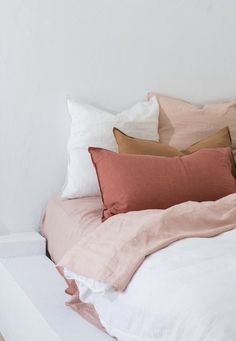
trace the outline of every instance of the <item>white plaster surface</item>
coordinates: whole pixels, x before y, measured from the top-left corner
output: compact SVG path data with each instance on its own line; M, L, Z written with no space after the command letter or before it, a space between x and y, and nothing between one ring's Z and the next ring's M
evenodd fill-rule
M38 233L34 231L30 232L25 232L13 233L2 236L0 236L0 257L5 258L18 257L22 256L26 256L45 255L46 251L46 240Z

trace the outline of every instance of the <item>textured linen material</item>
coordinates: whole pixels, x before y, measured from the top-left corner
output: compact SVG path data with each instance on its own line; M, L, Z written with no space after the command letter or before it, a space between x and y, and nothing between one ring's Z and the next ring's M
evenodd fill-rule
M231 140L230 133L228 127L226 127L202 140L197 142L192 145L181 151L171 146L155 141L144 139L140 139L136 137L129 136L117 128L113 128L113 133L115 137L118 147L119 153L138 154L146 155L167 156L179 156L191 153L201 149L208 148L214 148L231 147Z
M171 146L155 141L144 139L140 139L136 137L129 136L114 126L113 132L118 146L118 152L122 153L144 155L169 156L167 157L186 155L205 148L215 148L230 147L232 146L232 142L229 129L230 128L226 127L204 139L195 143L184 150L181 151ZM232 165L232 173L236 179L236 166L233 154L231 159Z
M202 237L211 237L235 228L236 222L236 194L232 194L216 201L198 203L196 202L189 202L174 206L166 210L146 210L117 215L100 224L99 228L94 231L93 235L82 237L80 241L67 252L58 265L74 272L79 275L110 284L116 289L121 291L126 288L132 277L147 256L169 245L174 242L185 238Z
M161 95L154 92L150 92L147 97L150 98L156 96L160 106L159 123L159 128L160 142L163 143L168 144L180 150L186 149L190 145L205 138L216 131L226 126L229 127L232 140L233 153L236 161L236 100L227 102L207 104L203 106L196 106L188 102L183 100Z
M123 154L115 153L104 149L96 148L89 148L94 165L96 169L103 201L103 214L102 219L104 220L116 214L131 211L150 209L165 209L172 206L189 200L198 202L205 201L216 200L224 196L236 192L236 182L232 174L231 153L231 148L211 149L203 149L192 154L183 156L167 157L145 155Z
M63 198L74 198L99 195L99 188L95 171L88 153L88 147L93 146L105 148L116 151L117 149L115 140L112 131L113 127L116 126L129 134L133 134L141 138L145 137L156 140L159 140L156 123L158 119L159 111L159 106L156 98L154 97L147 101L137 103L129 109L121 112L115 115L85 103L68 100L68 109L71 119L71 129L67 147L68 153L68 159L67 176L62 195Z
M60 260L69 249L84 236L94 232L95 229L99 227L102 211L102 202L101 197L93 197L81 198L66 200L62 200L59 195L50 200L45 211L44 217L42 222L41 231L44 236L47 240L47 247L51 257L54 262L58 263Z

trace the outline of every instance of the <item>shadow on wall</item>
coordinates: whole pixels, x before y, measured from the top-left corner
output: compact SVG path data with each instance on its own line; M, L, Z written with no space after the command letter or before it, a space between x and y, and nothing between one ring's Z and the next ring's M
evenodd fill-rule
M8 229L6 227L2 221L0 219L0 236L3 235L5 235L9 233ZM0 333L0 341L2 341L2 338Z

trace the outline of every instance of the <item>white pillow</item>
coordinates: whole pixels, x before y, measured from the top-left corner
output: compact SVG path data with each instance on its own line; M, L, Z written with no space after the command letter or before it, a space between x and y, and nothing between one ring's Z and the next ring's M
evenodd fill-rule
M74 198L88 196L96 196L100 194L96 173L88 151L89 146L105 148L110 150L117 151L116 143L113 134L113 127L117 127L127 134L140 138L159 140L157 123L159 115L159 104L154 96L150 100L138 103L129 109L115 115L96 108L90 105L68 99L67 103L68 105L68 110L71 117L71 130L67 148L69 157L66 182L62 194L62 198Z

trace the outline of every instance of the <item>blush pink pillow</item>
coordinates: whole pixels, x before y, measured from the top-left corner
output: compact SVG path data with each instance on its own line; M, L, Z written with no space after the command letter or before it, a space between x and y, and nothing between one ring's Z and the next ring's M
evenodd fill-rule
M178 149L182 150L191 145L213 134L224 127L228 126L231 135L233 152L236 162L236 100L219 103L212 103L201 106L197 106L183 100L158 94L153 92L148 94L148 98L156 96L160 106L159 121L159 127L160 143L168 144Z
M149 209L164 209L186 201L212 201L236 192L236 182L231 173L231 148L209 149L204 149L189 155L173 157L164 157L144 155L120 154L103 149L90 147L89 149L97 174L103 201L103 221L113 215L130 211Z

